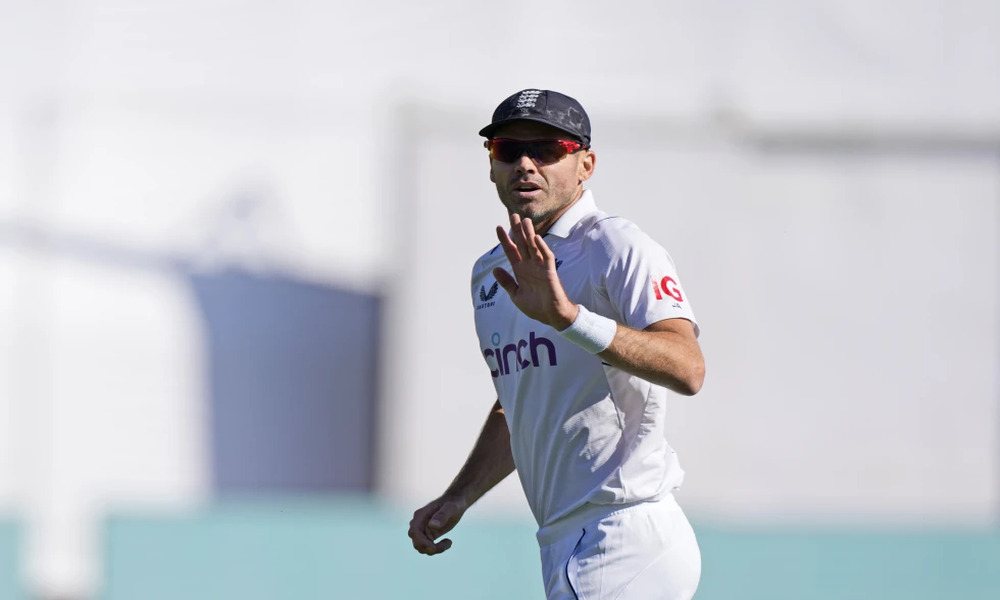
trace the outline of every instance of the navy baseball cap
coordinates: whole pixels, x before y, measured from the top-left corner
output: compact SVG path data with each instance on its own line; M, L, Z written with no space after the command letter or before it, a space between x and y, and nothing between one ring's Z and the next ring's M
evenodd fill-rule
M535 121L553 126L574 136L586 146L590 146L591 136L591 127L589 117L579 102L575 99L555 91L534 89L526 89L512 95L503 101L494 111L491 124L480 130L479 135L490 139L497 128L507 123L522 120Z

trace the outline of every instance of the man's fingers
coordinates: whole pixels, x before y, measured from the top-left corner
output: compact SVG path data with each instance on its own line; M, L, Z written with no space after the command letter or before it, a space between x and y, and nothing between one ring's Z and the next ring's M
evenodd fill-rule
M531 256L524 233L524 221L515 213L511 213L510 217L511 233L513 241L519 252L522 260L528 260Z
M433 543L425 547L419 547L415 546L418 552L425 555L432 556L443 552L451 548L452 542L450 539L446 538L435 544Z
M516 213L509 213L509 220L512 230L516 230L520 225L521 220L520 216Z
M513 264L521 260L521 256L516 246L504 228L499 225L496 230L498 239L502 248L510 263Z
M409 524L408 534L415 549L422 554L434 555L445 551L452 547L452 540L445 539L435 542L434 540L454 528L459 521L464 511L463 505L450 500L442 501L438 500L429 504L415 512Z
M415 541L427 542L425 531L427 524L427 512L424 508L416 512L409 523L408 536Z
M533 258L538 256L539 252L535 238L537 237L532 222L530 218L524 218L521 223L521 232L524 239L528 257Z
M411 522L410 528L408 534L411 539L413 547L419 552L425 554L429 552L433 552L436 546L434 542L417 523Z
M555 268L555 255L547 245L542 236L536 234L534 237L535 244L538 250L539 255L546 264L548 266Z
M411 522L411 526L408 534L412 541L412 545L419 553L427 555L435 555L448 549L453 545L450 539L443 539L436 543L434 542L433 538L441 534L421 529L418 524Z
M511 213L510 218L510 234L499 225L496 230L497 236L509 262L513 265L520 261L532 259L539 256L543 262L545 257L538 243L541 237L536 234L533 224L530 218L521 219L516 213Z

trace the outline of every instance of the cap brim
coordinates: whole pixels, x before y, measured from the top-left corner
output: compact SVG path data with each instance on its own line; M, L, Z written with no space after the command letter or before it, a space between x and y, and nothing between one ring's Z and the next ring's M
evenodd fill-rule
M588 146L591 140L582 138L578 134L565 129L558 124L546 119L537 117L527 116L523 117L519 116L506 119L490 124L479 131L479 135L488 139L492 138L495 131L502 126L509 123L520 121L532 121L542 123L553 127L568 134Z

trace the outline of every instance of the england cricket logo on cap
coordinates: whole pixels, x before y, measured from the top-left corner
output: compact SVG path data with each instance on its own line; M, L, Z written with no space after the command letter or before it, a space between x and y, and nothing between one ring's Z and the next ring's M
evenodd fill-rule
M520 95L517 102L516 108L535 108L537 100L542 91L539 90L525 90Z

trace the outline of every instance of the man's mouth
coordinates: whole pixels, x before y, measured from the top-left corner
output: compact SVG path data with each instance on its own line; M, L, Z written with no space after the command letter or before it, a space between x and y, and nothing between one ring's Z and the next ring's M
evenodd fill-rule
M517 183L513 188L515 194L521 197L535 197L541 190L541 186L529 182Z

